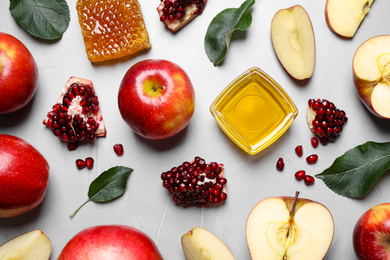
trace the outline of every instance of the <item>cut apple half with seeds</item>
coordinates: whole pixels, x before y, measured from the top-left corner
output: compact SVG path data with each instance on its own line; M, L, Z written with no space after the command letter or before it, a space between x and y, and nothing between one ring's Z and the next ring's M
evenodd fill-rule
M380 35L369 39L362 44L357 50L354 56L352 64L353 68L353 81L358 94L361 100L371 113L381 118L390 119L390 35Z
M8 260L15 260L19 259L24 260L48 260L50 256L51 252L51 243L49 239L41 230L37 229L23 234L12 239L6 242L0 246L0 259Z
M372 4L375 0L327 0L325 7L325 16L328 27L335 33L339 35L344 37L351 38L354 36L360 25L369 11Z
M286 9L279 10L274 16L271 22L271 37L274 50L280 62L286 71L295 79L302 80L310 78L313 74L315 62L315 39L312 24L310 18L304 8L300 5L296 5Z
M257 260L261 259L268 260L300 260L304 259L317 260L323 259L327 252L333 239L334 229L334 224L332 216L328 209L323 204L306 199L298 198L298 191L296 197L270 197L261 201L253 208L248 217L246 225L246 236L248 246L252 260Z
M209 230L202 227L197 227L182 236L181 240L183 251L187 260L211 260L215 259L222 260L235 260L234 256L224 242Z

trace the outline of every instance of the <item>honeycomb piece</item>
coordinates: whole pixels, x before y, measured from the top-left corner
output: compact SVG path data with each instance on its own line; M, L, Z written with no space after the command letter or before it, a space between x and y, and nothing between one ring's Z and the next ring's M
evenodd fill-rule
M118 58L133 54L137 52L151 47L148 33L146 29L142 14L141 7L137 0L78 0L76 4L77 13L83 36L86 51L88 58L91 62L99 62Z

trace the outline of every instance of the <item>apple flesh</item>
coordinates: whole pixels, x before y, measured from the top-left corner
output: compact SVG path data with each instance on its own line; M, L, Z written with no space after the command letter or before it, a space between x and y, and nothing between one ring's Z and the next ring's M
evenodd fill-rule
M274 50L280 62L286 71L295 79L301 80L310 78L313 74L315 62L315 39L312 24L310 18L304 8L298 4L289 8L279 10L274 16L271 22L271 37Z
M389 245L390 237L390 203L382 203L371 208L360 217L356 223L353 232L353 244L356 255L358 259L363 260L367 259L376 260L390 259L390 243Z
M31 53L24 44L13 36L5 33L0 32L0 115L10 113L18 110L24 107L33 97L37 89L38 71L36 63Z
M16 237L6 242L0 246L0 259L9 260L15 259L32 260L49 260L51 253L51 243L49 239L41 230L37 229L38 230L33 230Z
M191 120L195 107L195 93L190 79L183 69L176 64L166 60L160 60L151 59L138 62L129 69L122 80L119 90L118 97L118 105L120 113L123 118L135 133L147 139L155 140L164 139L175 135L185 128Z
M48 183L49 173L49 165L43 156L32 146L20 138L10 135L0 134L0 218L7 218L17 216L31 210L40 204L45 196Z
M334 224L332 216L328 209L323 204L306 199L302 199L297 197L270 197L261 201L253 208L248 217L246 225L246 234L247 242L252 260L261 259L271 260L282 259L295 260L308 259L323 259L327 252L333 239L334 229Z
M209 260L216 259L231 260L235 260L234 256L229 249L222 240L221 240L214 234L210 231L202 227L196 227L181 237L181 242L183 251L187 260Z
M380 35L369 39L360 45L360 46L355 53L352 64L353 70L353 78L354 84L360 99L371 113L379 117L389 119L390 117L390 35Z
M78 259L83 260L96 260L119 259L155 260L161 260L163 259L156 245L146 234L135 228L123 225L103 225L86 228L78 233L70 239L61 252L57 260L74 260Z
M325 16L328 27L335 33L339 35L344 37L351 38L354 36L360 25L369 11L372 4L375 0L356 0L352 1L348 0L327 0L325 7Z

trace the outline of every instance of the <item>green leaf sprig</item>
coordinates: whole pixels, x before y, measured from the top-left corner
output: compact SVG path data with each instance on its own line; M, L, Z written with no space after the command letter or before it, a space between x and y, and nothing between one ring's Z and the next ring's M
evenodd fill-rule
M379 179L386 170L390 169L390 142L380 143L370 141L349 150L341 156L335 159L332 165L321 173L316 175L315 176L323 180L328 187L335 192L340 195L351 198L359 198L365 196Z
M9 9L13 18L28 32L34 36L48 40L53 40L61 38L63 34L68 28L70 21L70 12L66 0L10 0L10 5Z
M90 184L88 194L89 199L80 206L75 212L70 215L71 219L84 205L90 201L99 202L107 202L112 200L122 195L125 191L127 184L127 180L133 170L133 169L126 167L121 166L117 166L109 169L100 174L94 181Z
M250 26L252 22L252 18L251 7L255 4L255 0L247 0L238 8L229 8L222 11L214 17L208 27L204 41L204 45L205 51L209 59L213 64L215 66L219 64L225 57L229 46L232 34L236 30L246 31Z

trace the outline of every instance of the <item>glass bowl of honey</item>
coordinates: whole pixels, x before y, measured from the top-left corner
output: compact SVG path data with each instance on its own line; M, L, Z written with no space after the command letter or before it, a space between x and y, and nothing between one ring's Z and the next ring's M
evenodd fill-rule
M259 152L270 145L281 136L290 126L298 115L298 110L295 104L281 86L272 78L263 71L256 67L252 67L234 80L223 90L215 100L210 107L210 111L219 126L230 139L246 152L253 155Z

